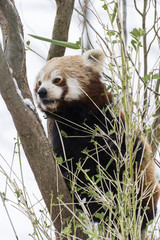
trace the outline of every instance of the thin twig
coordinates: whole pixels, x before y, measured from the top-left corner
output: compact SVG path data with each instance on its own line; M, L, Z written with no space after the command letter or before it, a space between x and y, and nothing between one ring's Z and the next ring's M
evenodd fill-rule
M127 11L126 0L123 0L123 30L125 43L126 47L127 45L127 20L126 22L127 18Z
M3 199L3 195L0 191L0 196L2 200L5 210L7 215L12 228L14 233L17 240L19 240L18 236L15 229L12 221L7 208L5 202L4 197Z
M143 13L141 12L140 11L137 7L137 5L136 0L134 0L134 3L136 11L142 16L143 16Z
M160 168L160 161L159 161L155 158L154 157L154 161L156 165Z

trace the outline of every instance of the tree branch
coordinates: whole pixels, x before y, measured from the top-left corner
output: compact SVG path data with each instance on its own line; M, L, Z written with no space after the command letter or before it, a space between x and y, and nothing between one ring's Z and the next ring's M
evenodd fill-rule
M74 0L66 0L68 1L62 0L55 0L57 5L57 9L56 16L53 29L52 35L52 39L54 39L64 41L68 41L68 36L70 23L73 11L74 4ZM65 52L65 48L63 47L52 44L51 43L48 55L48 60L54 57L59 57L63 56Z
M137 5L136 0L134 0L134 5L137 12L142 16L143 16L143 13L138 9Z
M13 72L13 77L16 78L17 83L22 92L23 97L26 98L30 98L31 94L29 89L27 80L26 75L26 68L25 61L26 59L24 46L23 41L23 33L21 21L18 14L14 4L15 3L7 0L0 0L0 6L1 12L0 24L2 28L3 34L4 44L5 42L4 48L5 56L8 63Z

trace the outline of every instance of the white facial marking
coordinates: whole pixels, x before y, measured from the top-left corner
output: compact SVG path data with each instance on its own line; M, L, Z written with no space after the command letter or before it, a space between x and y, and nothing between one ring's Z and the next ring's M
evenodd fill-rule
M43 81L45 74L45 72L41 70L39 76L39 80L42 81Z
M58 70L54 70L51 74L50 78L51 76L51 80L52 80L56 77L60 77L60 71Z
M68 78L67 80L68 92L65 97L65 100L69 101L76 100L80 99L80 98L83 93L81 89L80 82L79 84L78 80L72 78Z

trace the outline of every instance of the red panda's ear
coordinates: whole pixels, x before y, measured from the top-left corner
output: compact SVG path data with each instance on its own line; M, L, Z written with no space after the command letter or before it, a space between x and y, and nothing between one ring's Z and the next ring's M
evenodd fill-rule
M85 65L93 67L94 69L95 70L99 72L103 71L102 70L103 65L105 56L104 55L102 51L98 50L90 50L88 51L83 54L83 57Z

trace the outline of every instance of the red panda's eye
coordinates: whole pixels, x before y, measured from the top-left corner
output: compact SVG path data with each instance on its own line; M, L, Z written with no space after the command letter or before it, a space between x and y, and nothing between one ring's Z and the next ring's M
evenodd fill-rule
M54 79L53 80L54 85L55 84L59 83L62 79L58 77Z
M42 85L41 84L41 81L38 81L38 86Z

